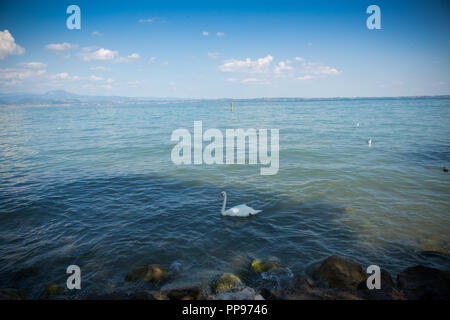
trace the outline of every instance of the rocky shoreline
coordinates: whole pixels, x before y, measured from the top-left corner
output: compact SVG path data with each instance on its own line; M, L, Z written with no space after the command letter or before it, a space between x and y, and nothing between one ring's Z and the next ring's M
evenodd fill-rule
M246 285L238 276L231 273L225 273L217 279L212 280L208 289L198 285L177 286L167 289L163 287L158 291L148 291L144 290L134 292L120 291L104 294L92 294L84 296L78 299L95 300L259 300L450 300L450 272L423 266L409 267L399 273L395 282L388 271L381 269L381 289L367 289L366 281L368 276L360 264L337 256L330 256L321 262L317 269L313 273L312 279L301 275L294 275L291 283L277 290L271 290L264 288L256 290ZM168 276L168 272L159 265L153 264L132 269L125 276L126 282L149 282L158 283L165 280ZM67 289L60 285L50 283L45 285L41 299L60 299L67 295ZM29 298L27 292L19 289L7 288L0 290L0 300L21 300ZM250 266L251 271L258 273L271 271L279 267L276 262L255 259Z

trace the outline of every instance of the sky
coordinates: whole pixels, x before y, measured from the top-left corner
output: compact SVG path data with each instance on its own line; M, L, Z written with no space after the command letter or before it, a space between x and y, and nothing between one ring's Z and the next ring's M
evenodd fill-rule
M44 93L51 90L65 90L76 94L145 97L218 98L302 97L336 97L446 95L450 94L450 1L322 1L169 1L2 1L0 3L0 93ZM74 4L80 7L81 28L69 30L66 25L68 6ZM366 20L370 15L365 10L371 5L379 6L381 13L381 29L367 29Z

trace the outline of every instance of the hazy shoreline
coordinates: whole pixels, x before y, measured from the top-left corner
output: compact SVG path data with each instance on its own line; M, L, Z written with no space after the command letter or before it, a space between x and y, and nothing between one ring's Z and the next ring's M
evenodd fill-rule
M166 103L212 102L218 102L223 101L224 103L235 102L278 102L319 101L360 100L387 100L410 99L449 99L450 95L403 96L373 97L312 97L308 98L296 97L269 97L247 98L206 98L154 97L138 97L116 96L102 96L84 95L76 94L61 90L57 90L41 94L20 93L0 94L0 106L52 106L59 105L63 106L84 105L134 105Z

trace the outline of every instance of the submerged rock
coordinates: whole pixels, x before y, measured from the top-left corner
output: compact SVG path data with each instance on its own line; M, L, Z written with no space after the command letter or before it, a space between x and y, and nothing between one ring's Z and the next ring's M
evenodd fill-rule
M27 299L28 295L26 291L18 289L10 288L2 288L4 289L0 289L0 300L23 300Z
M242 283L239 277L231 273L224 273L217 282L215 286L215 291L219 293L229 291L235 287L236 287L242 284Z
M337 256L330 256L323 261L319 267L315 274L318 280L326 282L330 288L339 288L356 289L358 286L366 277L360 264Z
M443 271L438 269L421 266L414 266L406 269L399 273L397 277L399 289L403 291L407 299L418 300L450 300L450 271Z
M314 286L313 282L309 279L305 277L300 275L295 275L292 283L286 287L272 294L275 296L271 299L294 300L359 300L363 299L362 296L357 293L356 290L342 289L319 288ZM264 294L268 294L267 292Z
M29 267L21 269L17 272L15 273L14 278L16 280L21 280L29 278L34 276L38 274L40 270L40 268L36 266L32 266L34 267Z
M159 281L165 279L167 276L167 274L163 268L159 265L155 265L143 266L136 267L125 275L125 280L131 282L142 281L146 281L150 282L155 281Z
M255 290L249 287L245 286L240 286L232 289L228 291L219 293L214 297L214 300L264 300L263 296L259 294L256 293Z
M52 283L47 283L44 290L43 295L44 298L48 298L52 296L60 296L66 294L66 291L64 286L59 285Z
M165 279L167 275L165 271L161 266L157 265L152 265L150 266L149 266L148 270L144 278L145 281L159 281Z
M253 271L260 273L262 272L266 272L270 270L275 269L279 267L277 263L272 261L264 261L260 259L255 259L251 264Z
M161 293L166 296L168 299L173 300L199 300L204 298L203 291L203 289L199 286L193 286L189 287L175 288L165 291Z
M148 266L139 266L141 267L137 267L132 270L125 275L125 280L128 281L133 282L141 280L143 280L148 270Z

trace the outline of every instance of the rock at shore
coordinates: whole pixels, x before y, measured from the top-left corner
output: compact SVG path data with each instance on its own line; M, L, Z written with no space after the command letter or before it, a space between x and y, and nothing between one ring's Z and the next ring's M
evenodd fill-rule
M164 280L167 276L167 274L163 268L159 265L154 264L154 265L136 267L125 275L125 280L131 282L141 281L145 281L150 282Z
M229 291L236 287L240 285L242 285L242 283L239 277L231 273L224 273L217 282L215 286L215 290L217 293Z
M323 261L318 269L315 274L318 280L322 281L327 283L330 288L336 288L357 289L358 285L366 278L361 265L355 262L336 256L330 256Z
M384 269L380 269L380 281L381 289L373 289L371 290L367 288L367 280L368 276L359 284L357 288L365 299L372 300L404 300L405 298L403 292L398 289L395 284L389 272Z
M43 295L44 298L49 298L55 296L60 296L66 294L66 291L64 286L59 285L52 283L47 283L44 290Z
M168 290L162 292L163 295L167 296L168 299L173 300L199 300L204 298L203 291L203 289L199 286L191 286L189 287L175 288Z
M214 298L214 300L263 300L265 299L261 295L256 293L255 290L249 287L245 286L241 286L233 288L229 291L218 293Z
M380 280L381 290L385 291L389 291L393 288L395 287L394 281L393 280L390 274L387 270L383 269L380 269ZM363 290L367 289L367 280L368 276L366 274L366 278L358 285L358 290Z
M265 272L266 272L270 270L278 268L278 264L276 262L272 261L264 261L260 259L256 259L252 261L251 266L253 270L254 271L258 273Z
M311 280L301 275L295 275L292 283L286 287L274 293L269 299L296 300L359 300L363 299L355 290L345 289L339 289L321 288L315 287ZM268 299L268 292L261 292L266 299Z
M443 271L438 269L421 266L416 266L405 269L397 275L398 287L404 292L406 299L417 300L450 300L450 271Z
M27 299L28 295L26 291L18 289L10 288L3 288L1 289L0 290L0 300L23 300Z

